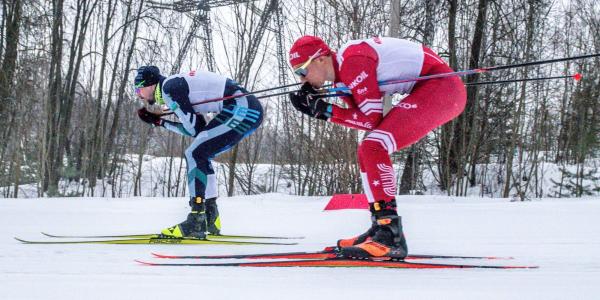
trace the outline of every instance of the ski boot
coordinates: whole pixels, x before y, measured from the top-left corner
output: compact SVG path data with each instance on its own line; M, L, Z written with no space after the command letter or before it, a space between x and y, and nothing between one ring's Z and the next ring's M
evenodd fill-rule
M371 238L375 232L376 226L377 228L377 223L373 220L371 227L364 233L357 236L345 239L341 239L337 241L337 247L340 249L344 247L348 247L356 245L365 242L366 240Z
M213 235L220 235L221 226L219 213L218 208L216 201L217 197L214 198L206 199L206 204L205 202L206 207L207 229L208 234Z
M407 245L402 226L401 217L397 215L395 199L389 202L379 201L370 204L370 208L372 215L373 225L367 232L355 238L337 241L340 246L340 253L341 257L360 258L388 257L395 260L403 260L407 255Z
M162 230L160 236L163 238L185 238L206 239L207 224L206 209L205 203L201 197L192 197L190 200L191 211L188 215L186 220L181 223Z

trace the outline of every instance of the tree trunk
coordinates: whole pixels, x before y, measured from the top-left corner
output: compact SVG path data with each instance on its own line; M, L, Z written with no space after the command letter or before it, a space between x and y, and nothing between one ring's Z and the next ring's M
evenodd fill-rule
M453 182L453 178L458 174L458 166L456 156L457 158L459 152L457 138L455 135L458 123L456 119L447 123L442 126L439 150L438 171L440 182L440 186L441 190L446 190L450 195ZM449 65L454 71L458 69L457 59L456 34L457 0L449 0L448 23L448 31Z
M63 0L53 0L52 41L50 47L50 68L48 88L48 93L46 105L46 124L44 144L42 158L42 172L43 176L42 191L46 192L51 196L56 195L58 191L59 171L62 165L62 160L58 156L60 152L58 148L59 144L59 138L57 134L61 118L62 94L62 71L61 73L62 60L63 28L62 29L63 13Z
M513 181L513 168L514 152L522 141L520 134L519 135L522 122L523 115L525 108L526 92L527 82L523 82L521 86L520 96L518 98L518 102L512 114L514 119L511 129L511 136L507 152L505 183L503 190L502 197L507 198L510 194L512 184L519 185L523 176L517 176L516 180ZM524 61L530 61L534 38L534 32L535 28L534 24L536 9L536 0L529 0L528 3L529 8L527 21L526 24L527 35L526 42L526 47L524 55ZM528 67L524 67L522 73L525 78L528 73ZM524 198L524 193L518 193L522 201ZM520 152L524 151L521 146Z
M467 87L467 100L464 112L459 118L459 126L456 127L455 137L461 137L454 140L454 146L457 150L455 156L449 158L456 161L451 164L457 164L458 177L456 195L464 195L465 191L461 188L465 170L466 164L470 157L476 155L472 146L476 143L477 138L476 123L476 116L478 113L478 103L477 99L478 89L478 85ZM478 5L478 13L475 25L475 29L470 50L469 69L474 69L479 68L482 44L485 37L485 23L487 15L488 0L479 0ZM477 81L479 77L479 73L467 77L467 83ZM476 178L470 178L472 184Z
M105 72L108 61L108 57L107 55L110 45L111 36L110 31L116 7L116 3L112 0L108 0L106 11L105 23L103 33L102 46L101 63L97 88L99 89L95 99L96 104L94 117L96 118L92 130L90 145L89 161L87 173L86 175L90 183L90 187L93 195L95 189L96 183L101 167L101 162L102 156L101 152L103 136L106 124L103 123L102 112L102 101L104 97L104 90Z
M3 2L3 13L6 18L3 22L5 25L6 37L6 41L11 41L6 44L6 48L3 54L0 72L0 119L1 137L3 141L7 141L12 131L7 125L6 121L8 120L6 109L12 105L16 100L11 97L11 93L14 89L13 80L18 54L17 49L19 42L19 35L21 23L22 3L20 0L12 0L9 8ZM4 142L1 147L0 152L4 153L4 148L8 144ZM4 11L7 7L9 11ZM1 162L4 157L0 157Z
M251 38L245 49L237 49L245 53L239 57L241 58L237 67L235 79L244 86L246 86L249 80L251 68L256 57L259 45L261 44L263 36L268 27L271 18L277 7L278 0L269 0L264 7L258 23L256 26ZM228 195L231 196L234 192L234 177L237 161L238 144L233 149L228 164L229 173L228 184ZM248 5L253 5L252 3Z
M132 34L132 40L127 53L127 57L123 69L124 71L120 81L117 93L117 100L115 104L115 109L113 115L113 119L106 141L103 162L104 166L108 162L108 158L113 151L114 143L120 123L120 115L123 102L125 98L125 89L130 86L129 77L130 72L126 71L131 68L131 63L135 49L137 38L139 22L144 1L140 0L135 18L134 26ZM132 1L129 1L128 6L132 6ZM109 173L112 173L112 168Z

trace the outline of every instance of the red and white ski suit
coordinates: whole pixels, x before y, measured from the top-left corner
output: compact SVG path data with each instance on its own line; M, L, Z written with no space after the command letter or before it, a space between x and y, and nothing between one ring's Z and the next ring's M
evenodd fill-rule
M458 116L463 111L466 101L466 92L463 82L456 76L436 79L379 86L378 81L409 78L449 72L453 71L438 55L428 48L416 43L396 38L377 37L370 39L349 41L335 53L334 66L336 73L335 86L347 86L352 92L352 97L341 97L348 107L333 105L332 116L329 121L349 127L369 131L358 147L358 158L364 191L370 202L381 200L390 201L396 196L396 179L389 154L413 144L434 129ZM384 117L383 112L383 96L396 93L409 94Z

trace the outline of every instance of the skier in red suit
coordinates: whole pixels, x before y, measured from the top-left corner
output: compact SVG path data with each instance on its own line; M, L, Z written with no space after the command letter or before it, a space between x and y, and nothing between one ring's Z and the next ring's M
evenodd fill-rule
M290 100L297 110L312 117L368 132L358 147L358 159L364 191L369 201L373 224L365 233L354 237L337 241L343 255L350 257L390 257L402 260L408 253L401 220L396 208L396 180L390 157L391 153L407 147L421 139L431 131L456 117L463 111L466 101L466 93L464 85L460 78L455 76L421 81L413 81L379 86L378 81L405 79L454 71L434 52L421 44L401 39L382 37L349 41L336 52L332 51L322 39L314 36L304 36L295 41L289 52L289 62L304 84L299 92L290 95ZM352 95L342 97L346 107L331 104L318 97L315 88L321 88L327 82L333 82L336 87L346 86ZM397 93L409 95L391 109L387 115L383 114L384 96Z

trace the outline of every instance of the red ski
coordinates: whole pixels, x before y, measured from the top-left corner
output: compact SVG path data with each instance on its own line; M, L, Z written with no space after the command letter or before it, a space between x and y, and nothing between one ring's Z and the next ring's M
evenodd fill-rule
M455 264L419 263L402 261L378 260L363 260L339 258L329 258L317 260L293 260L277 261L255 262L212 263L155 263L138 260L135 262L148 266L176 266L180 267L185 266L192 267L334 267L385 268L408 269L472 269L476 268L489 269L527 269L538 268L535 266L517 266L479 265Z
M323 259L336 258L338 255L337 247L326 247L324 250L312 252L290 252L268 253L251 254L231 255L171 255L156 253L151 253L155 258L174 259ZM479 256L465 256L443 255L411 254L404 259L408 260L431 259L484 259L488 260L493 259L512 259L512 257Z

